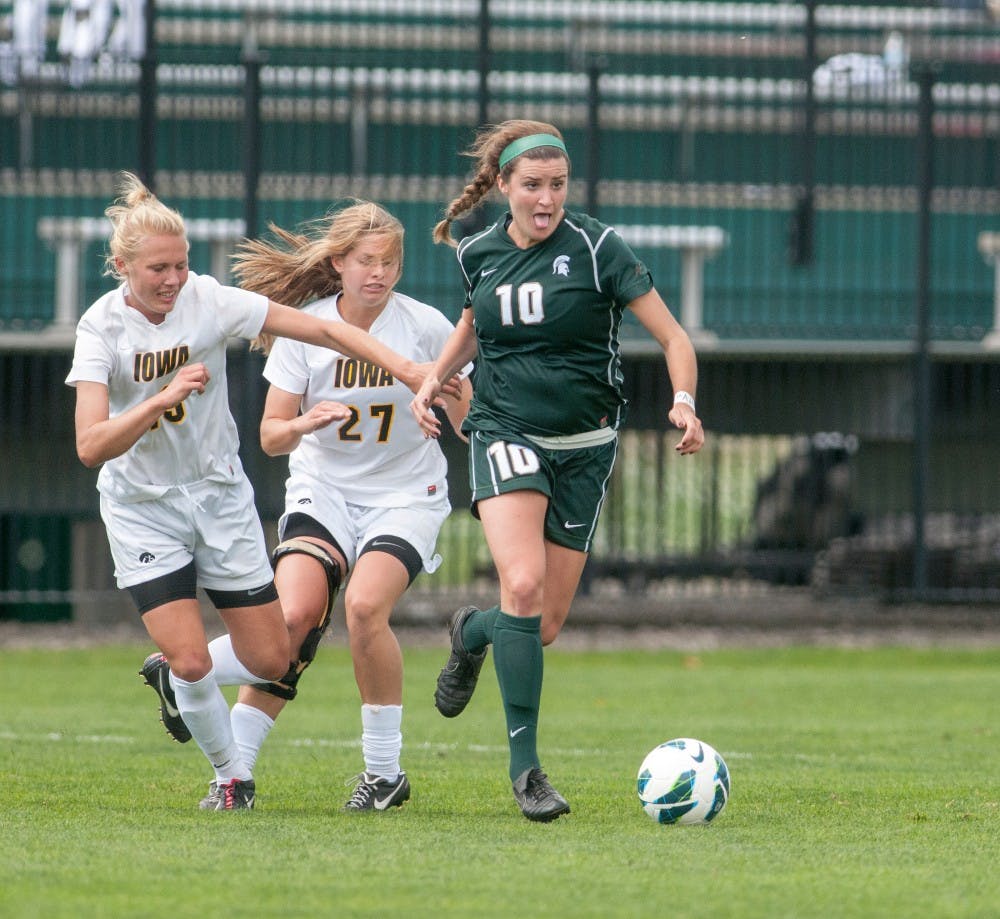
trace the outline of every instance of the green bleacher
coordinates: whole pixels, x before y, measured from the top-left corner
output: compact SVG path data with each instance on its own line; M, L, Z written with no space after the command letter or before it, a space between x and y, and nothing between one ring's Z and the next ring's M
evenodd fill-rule
M911 337L916 277L916 103L914 86L817 93L815 257L808 266L792 267L788 257L789 222L801 178L804 4L559 2L527 0L516 11L498 10L491 31L490 120L519 116L552 120L562 128L574 157L573 207L585 207L588 66L600 66L600 151L596 214L612 224L718 226L730 244L706 265L703 325L723 339L795 338L892 340ZM251 23L264 60L258 217L287 226L320 215L335 201L350 195L376 198L402 217L408 231L404 289L455 314L455 272L450 252L430 244L430 229L461 186L468 163L458 154L471 138L478 114L478 2L161 0L157 28L158 84L157 190L189 218L239 218L242 213L242 52ZM976 249L980 232L1000 230L1000 37L983 15L929 4L870 4L817 6L820 59L849 50L877 53L889 28L905 27L913 55L940 58L934 164L932 291L932 336L946 341L976 342L993 327L993 270ZM0 88L0 233L7 259L0 309L0 330L37 328L53 321L54 253L36 234L39 218L98 216L109 201L114 170L137 167L136 64L99 65L91 81L76 89L61 82L53 49L39 84ZM640 249L668 300L677 302L681 260L675 250ZM81 303L88 303L106 289L99 241L84 250ZM207 271L207 245L192 245L192 267Z

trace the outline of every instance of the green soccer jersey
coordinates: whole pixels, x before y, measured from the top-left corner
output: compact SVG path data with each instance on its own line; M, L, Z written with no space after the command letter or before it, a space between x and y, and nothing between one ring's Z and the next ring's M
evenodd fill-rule
M654 287L649 271L614 230L587 216L567 211L554 233L544 241L525 249L517 248L505 228L509 215L484 231L461 240L457 252L467 288L466 308L472 308L479 349L473 379L473 398L466 425L468 430L516 432L544 436L572 435L609 427L617 430L625 418L626 402L621 391L619 331L625 306Z

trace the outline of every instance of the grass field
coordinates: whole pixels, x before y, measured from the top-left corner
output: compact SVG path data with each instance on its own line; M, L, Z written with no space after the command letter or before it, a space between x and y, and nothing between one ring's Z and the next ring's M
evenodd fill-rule
M408 649L404 765L413 781L414 797L402 810L366 818L338 812L351 790L344 783L360 769L359 712L346 649L330 642L307 677L301 697L278 722L258 765L258 810L247 814L202 813L195 809L211 775L196 748L169 743L157 720L155 697L135 673L148 647L137 645L90 650L0 650L0 917L402 916L419 917L994 917L1000 914L1000 726L1000 650L841 650L810 648L723 650L704 653L548 650L541 738L544 767L574 808L572 814L549 825L531 824L516 810L506 778L506 746L491 664L467 713L452 722L435 713L430 699L442 649ZM672 736L697 736L716 746L727 760L733 779L731 804L710 827L660 827L643 815L634 793L635 772L646 750Z

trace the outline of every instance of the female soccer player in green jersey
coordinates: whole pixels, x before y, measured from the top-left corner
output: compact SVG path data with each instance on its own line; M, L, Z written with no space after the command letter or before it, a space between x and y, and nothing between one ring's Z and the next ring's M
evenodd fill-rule
M513 792L527 819L548 822L571 810L540 768L536 742L543 669L542 646L555 640L568 614L587 557L616 457L618 430L624 420L619 330L626 307L661 345L675 395L667 418L684 433L675 449L681 456L698 452L705 438L694 407L698 365L690 340L654 288L650 274L612 227L564 208L571 164L561 134L551 124L516 119L481 131L467 154L476 160L476 174L434 230L435 241L452 244L451 221L475 208L495 185L510 207L498 222L456 244L466 290L466 308L411 406L426 436L438 437L441 425L430 409L441 383L474 359L473 400L463 429L469 436L473 511L480 519L500 580L500 604L487 610L463 607L450 620L451 654L438 679L434 703L446 718L458 715L470 700L489 644L493 644L495 665L506 716Z

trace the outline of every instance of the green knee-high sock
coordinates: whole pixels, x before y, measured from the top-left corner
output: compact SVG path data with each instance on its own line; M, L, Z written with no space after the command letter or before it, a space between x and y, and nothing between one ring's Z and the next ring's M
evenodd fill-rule
M510 777L512 781L527 769L540 765L537 753L537 727L543 676L543 655L540 631L541 617L514 617L499 611L493 633L494 664L505 712L510 753Z
M501 613L499 606L495 606L488 609L475 612L468 616L462 628L462 642L466 650L472 653L478 653L489 644L492 643L496 620Z

